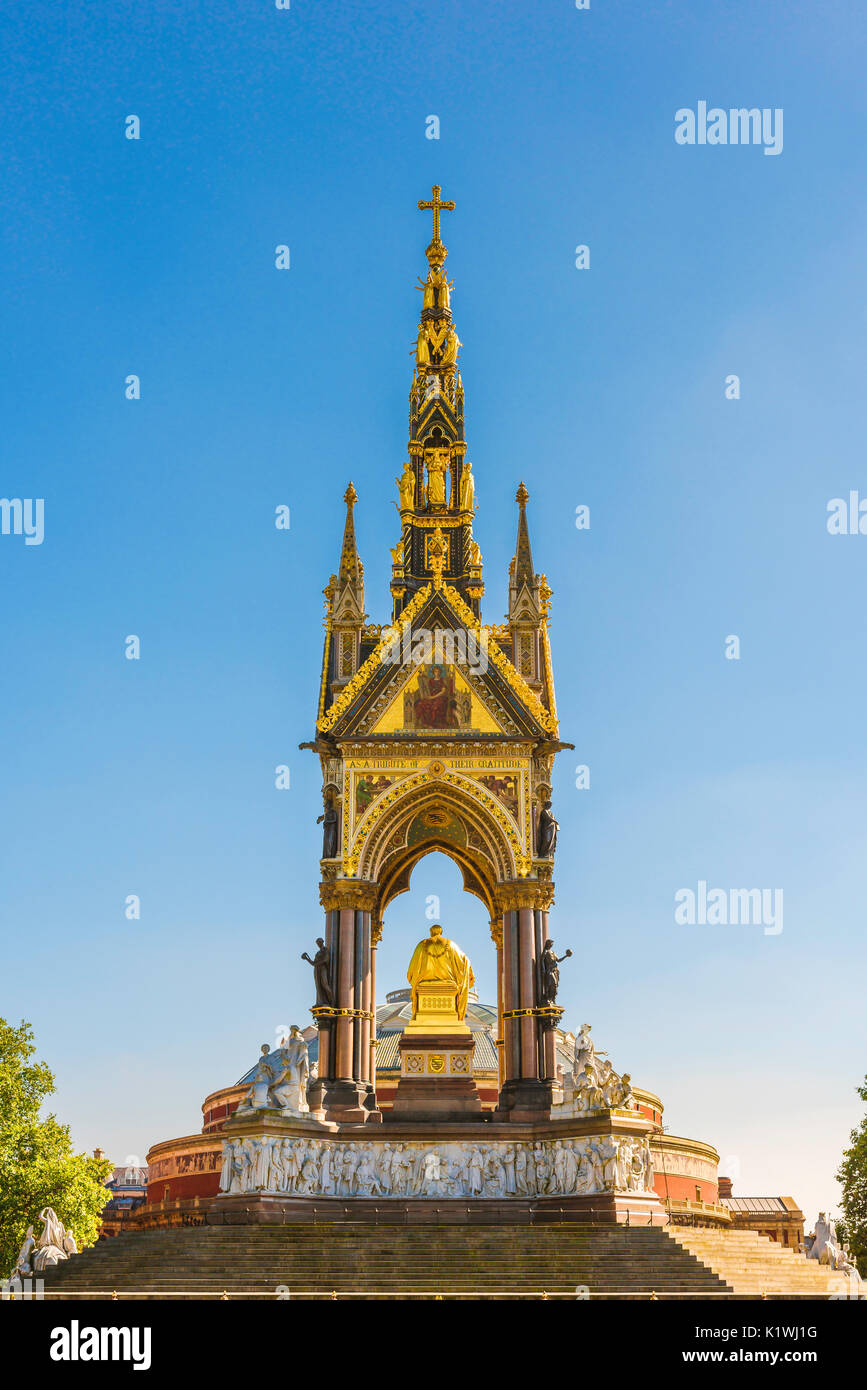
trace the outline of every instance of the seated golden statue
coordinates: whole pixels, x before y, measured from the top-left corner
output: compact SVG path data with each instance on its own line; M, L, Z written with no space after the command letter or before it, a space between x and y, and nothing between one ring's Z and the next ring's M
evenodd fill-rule
M432 925L429 937L417 944L406 975L411 985L412 1019L416 1027L424 1021L435 1027L450 1020L463 1024L466 1016L469 992L475 983L473 971L468 958L454 942L444 936L441 925ZM424 1001L421 1012L426 1018L420 1018L420 1000Z

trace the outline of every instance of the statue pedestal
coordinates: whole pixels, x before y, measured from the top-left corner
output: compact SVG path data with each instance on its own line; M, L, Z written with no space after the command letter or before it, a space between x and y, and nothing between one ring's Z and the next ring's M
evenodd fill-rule
M458 1021L455 1031L435 1032L406 1029L398 1044L401 1063L401 1074L391 1111L384 1115L384 1121L427 1120L439 1121L480 1119L482 1112L481 1100L473 1075L474 1038L467 1026Z
M338 1078L318 1078L309 1089L309 1106L315 1117L322 1117L331 1122L347 1124L361 1124L380 1121L382 1115L375 1105L375 1097L372 1087L367 1083Z
M526 1078L507 1081L501 1089L497 1108L494 1114L498 1120L521 1124L530 1124L551 1118L554 1094L554 1083L551 1079Z
M425 1035L453 1035L467 1037L471 1036L469 1026L457 1016L455 988L443 981L421 980L416 987L417 1009L413 1019L406 1025L405 1034L412 1036Z

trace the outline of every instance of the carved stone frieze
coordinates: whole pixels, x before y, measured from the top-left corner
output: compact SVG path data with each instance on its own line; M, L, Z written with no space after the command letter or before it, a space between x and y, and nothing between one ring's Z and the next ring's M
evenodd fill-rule
M653 1162L647 1137L607 1135L558 1140L473 1142L397 1143L359 1139L282 1138L266 1134L223 1142L220 1188L222 1194L268 1193L315 1197L440 1198L528 1198L624 1192L646 1193L653 1191Z

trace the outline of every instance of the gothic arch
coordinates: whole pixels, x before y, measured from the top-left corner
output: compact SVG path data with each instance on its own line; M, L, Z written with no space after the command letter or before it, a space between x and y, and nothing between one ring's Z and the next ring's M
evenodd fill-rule
M378 887L377 911L380 921L393 899L410 889L411 876L417 864L429 854L439 852L450 858L461 871L464 890L481 899L492 918L496 912L493 889L487 866L478 857L443 840L434 837L419 844L396 849L384 863Z
M429 772L404 780L384 799L378 816L372 817L359 849L357 877L380 886L380 910L386 906L381 894L390 885L389 898L406 889L410 869L430 849L439 848L461 866L466 888L483 899L492 911L495 885L515 878L520 844L504 810L484 788L445 770L432 780ZM405 871L407 883L404 887L397 887Z

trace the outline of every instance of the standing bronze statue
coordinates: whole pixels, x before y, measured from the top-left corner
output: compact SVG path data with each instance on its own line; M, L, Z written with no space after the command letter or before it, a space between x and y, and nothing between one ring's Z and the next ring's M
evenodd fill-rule
M540 961L540 972L541 976L540 991L542 1006L551 1007L556 1003L556 998L559 988L559 963L572 955L571 949L567 949L562 957L556 957L553 940L546 939Z
M316 996L316 1006L322 1006L333 1007L334 999L330 976L330 954L322 938L317 938L317 944L318 949L313 959L306 952L300 957L313 967Z
M339 816L334 803L333 794L326 801L324 814L317 818L317 824L323 823L323 848L322 857L326 859L338 857L338 832Z
M550 809L551 801L545 799L539 814L537 834L537 853L540 858L552 857L556 848L559 825Z

